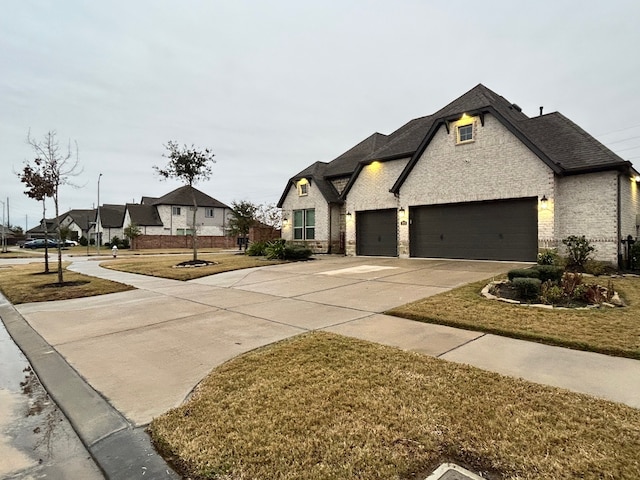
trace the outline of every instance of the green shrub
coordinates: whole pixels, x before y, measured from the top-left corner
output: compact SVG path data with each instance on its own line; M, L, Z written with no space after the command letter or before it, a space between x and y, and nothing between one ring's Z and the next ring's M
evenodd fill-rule
M560 281L564 272L564 268L560 266L547 264L541 264L532 268L538 272L538 277L543 283L547 281L558 282Z
M563 290L565 297L571 299L580 298L584 292L583 279L582 275L578 273L565 272L561 278L560 285Z
M131 248L130 247L130 242L128 238L123 238L121 242L120 248L127 249Z
M590 255L595 249L585 237L586 236L578 236L572 235L562 240L563 244L566 245L568 254L569 266L577 269L584 270L584 266L586 262L590 257Z
M313 252L309 248L301 246L295 245L285 245L285 259L290 260L304 260L308 259L312 256Z
M615 267L611 263L607 262L600 261L594 260L587 260L584 265L584 271L589 274L597 276L611 274L617 271Z
M543 303L547 304L554 305L561 303L565 300L564 293L562 287L556 284L549 280L547 280L541 284L540 293L540 299Z
M640 270L640 241L636 241L632 246L629 253L630 254L631 262L631 268L635 270Z
M539 271L536 269L531 268L527 269L514 269L509 271L507 275L511 282L514 278L539 278Z
M518 293L521 298L527 300L533 300L540 296L541 284L542 283L539 278L525 278L517 277L512 280L512 284Z
M538 253L537 261L539 265L556 265L559 259L559 256L556 249L545 249Z
M264 253L267 259L285 259L285 241L281 239L279 240L275 240L270 242L266 245Z
M88 245L88 241L86 237L82 236L79 240L79 244L86 247Z
M268 242L262 241L257 241L259 242L254 242L250 244L245 253L250 256L266 256L266 249L268 245Z

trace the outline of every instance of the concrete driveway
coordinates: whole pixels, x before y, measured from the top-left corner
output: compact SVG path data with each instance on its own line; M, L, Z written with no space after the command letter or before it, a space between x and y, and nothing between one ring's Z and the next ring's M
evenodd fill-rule
M434 326L426 333L412 322L381 315L385 310L474 281L489 278L521 265L516 263L349 257L329 257L311 261L225 273L188 282L158 279L103 269L94 261L74 261L73 270L135 285L138 290L90 298L20 305L16 308L35 330L64 357L76 371L134 425L144 425L170 408L180 405L192 390L213 368L244 352L312 330L324 330L402 346L438 356L481 335L477 333ZM395 322L403 322L403 329L395 329Z

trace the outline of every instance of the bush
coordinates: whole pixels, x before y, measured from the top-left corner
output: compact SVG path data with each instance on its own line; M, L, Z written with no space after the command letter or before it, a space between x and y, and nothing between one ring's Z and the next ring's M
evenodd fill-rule
M554 265L558 263L559 257L558 252L554 249L547 249L538 253L538 257L537 261L539 265Z
M572 235L562 240L563 244L566 245L568 254L569 266L577 269L584 270L584 266L586 262L590 257L590 255L595 249L585 237L584 235L579 237L574 235Z
M632 246L629 253L631 260L631 268L635 270L640 270L640 241L636 241Z
M245 253L250 256L265 256L268 243L264 241L257 241L259 242L254 242L250 244Z
M558 282L560 281L564 272L564 268L560 266L553 265L547 264L541 264L543 265L538 265L532 268L538 272L538 277L543 283L547 281Z
M124 238L121 242L121 248L125 249L129 249L130 247L130 243L128 238Z
M79 240L79 244L86 247L88 245L88 241L86 237L82 236Z
M510 281L513 281L514 278L539 278L539 270L531 268L529 269L514 269L509 271L507 275Z
M105 244L106 246L110 247L115 245L116 247L121 248L121 241L118 236L113 236L110 242Z
M280 239L268 243L265 249L265 255L267 259L294 260L305 260L311 257L312 253L310 249L303 246L286 244L284 240Z
M285 248L285 259L290 260L307 260L312 256L313 252L308 248L300 246L294 245L287 245Z
M512 280L512 284L518 293L521 298L527 300L531 300L536 299L540 295L541 287L541 283L540 279L536 278L525 278L517 277Z
M584 267L585 274L586 273L597 276L615 273L616 269L611 263L607 262L592 260L586 260Z
M555 305L563 302L565 298L564 295L563 288L549 280L548 280L541 284L540 295L540 300L546 304Z

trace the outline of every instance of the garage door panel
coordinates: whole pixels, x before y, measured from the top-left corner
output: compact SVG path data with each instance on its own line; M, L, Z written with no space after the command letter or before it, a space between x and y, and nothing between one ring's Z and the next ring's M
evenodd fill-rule
M481 202L411 207L410 244L411 256L420 257L535 261L537 253L537 198L527 198L490 202Z
M364 211L356 212L356 250L357 255L371 256L397 256L397 216L395 208L386 210Z

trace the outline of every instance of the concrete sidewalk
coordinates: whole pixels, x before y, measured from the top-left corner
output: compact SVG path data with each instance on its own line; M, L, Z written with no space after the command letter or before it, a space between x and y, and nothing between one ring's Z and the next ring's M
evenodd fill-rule
M562 387L640 408L640 365L638 361L553 347L382 315L387 309L441 292L469 282L489 278L520 265L515 263L327 256L314 261L286 264L225 273L186 282L161 279L103 269L93 260L73 258L72 270L137 286L138 290L82 299L20 305L15 312L22 329L33 331L36 358L50 356L56 360L43 365L45 381L49 375L52 389L60 388L56 400L69 407L72 422L87 445L118 445L118 436L138 432L155 417L182 403L189 393L213 368L242 353L308 331L323 330L411 350L537 382ZM139 454L149 447L140 436ZM69 395L65 383L72 378Z

